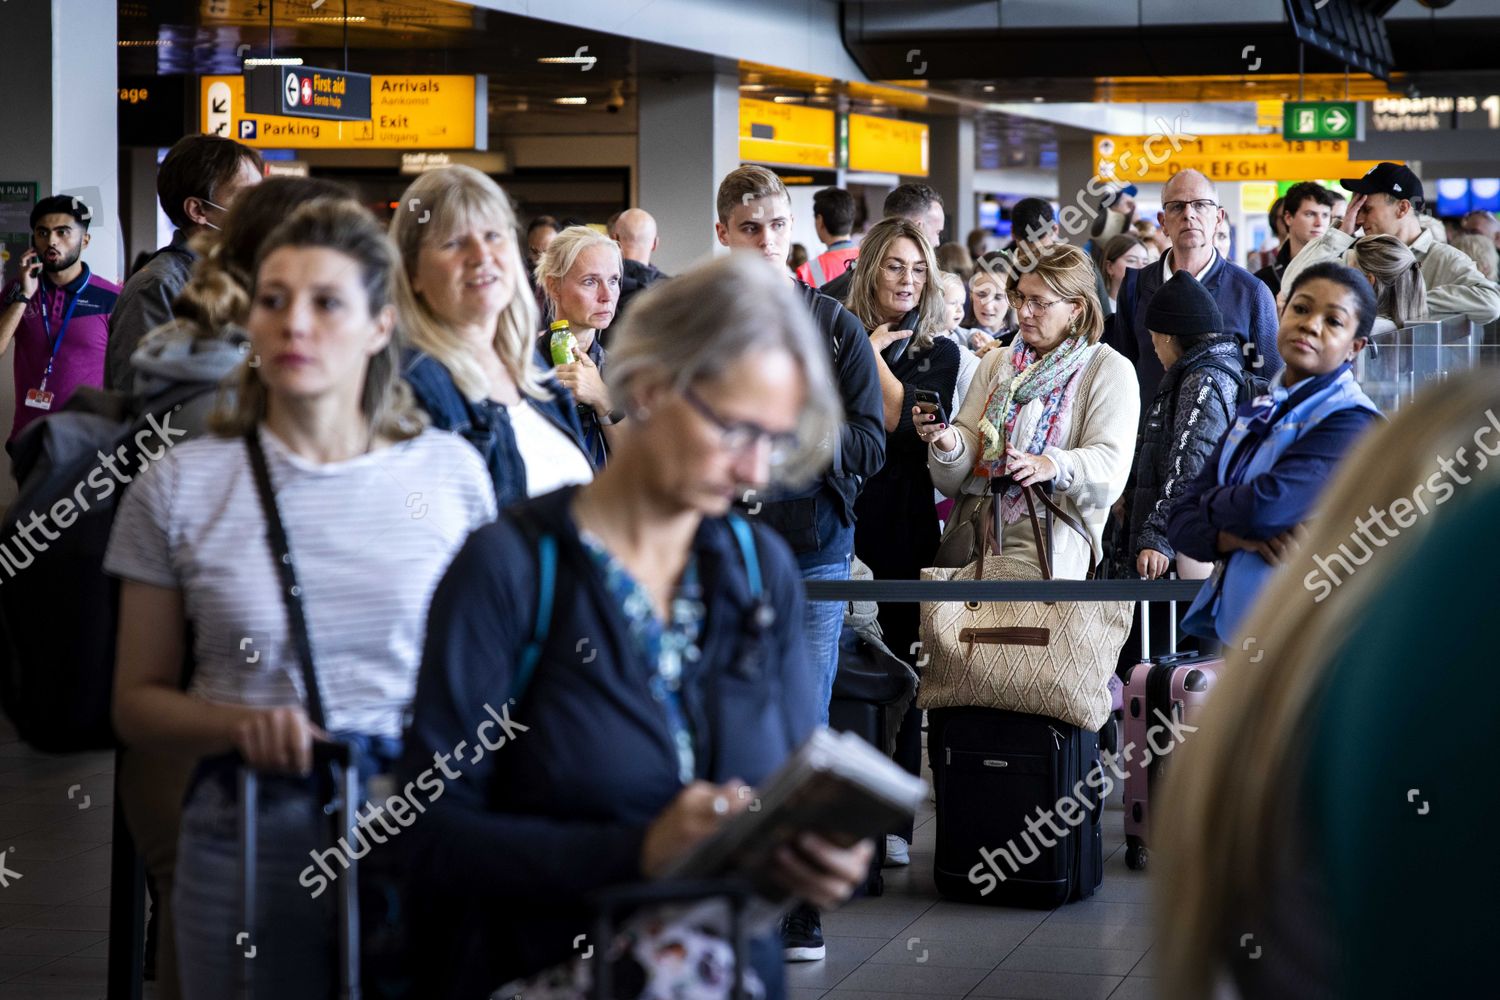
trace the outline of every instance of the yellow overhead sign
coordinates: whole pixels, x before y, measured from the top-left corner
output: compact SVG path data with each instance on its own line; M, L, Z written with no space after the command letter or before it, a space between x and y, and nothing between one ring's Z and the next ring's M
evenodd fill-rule
M1143 182L1164 182L1183 169L1196 169L1214 181L1261 181L1294 180L1331 176L1361 176L1378 162L1349 160L1347 141L1287 141L1276 135L1208 135L1187 139L1177 136L1160 134L1152 136L1095 135L1094 145L1097 176L1122 183Z
M926 124L850 113L848 117L848 166L850 170L918 176L927 176L929 172L929 130Z
M222 135L256 148L383 149L484 149L488 140L481 127L476 137L476 124L485 117L476 105L476 77L448 75L376 76L371 77L371 121L338 122L246 113L244 106L244 81L242 76L204 76L200 84L200 120L203 133Z
M748 161L830 169L835 166L835 115L831 110L748 99L739 99L739 156L742 161Z

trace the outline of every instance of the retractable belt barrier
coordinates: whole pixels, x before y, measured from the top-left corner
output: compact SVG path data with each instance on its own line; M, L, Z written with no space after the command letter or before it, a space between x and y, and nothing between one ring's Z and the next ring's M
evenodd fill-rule
M1105 601L1164 602L1194 599L1205 582L1201 580L1105 580L939 581L879 580L808 580L803 584L809 601L869 601L903 603L934 602L1072 602Z

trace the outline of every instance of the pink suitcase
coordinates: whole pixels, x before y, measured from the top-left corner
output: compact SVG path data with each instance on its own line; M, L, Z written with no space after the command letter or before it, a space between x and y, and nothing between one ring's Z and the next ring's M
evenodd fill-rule
M1171 653L1142 661L1132 668L1123 690L1123 730L1116 765L1125 772L1124 795L1124 828L1127 846L1126 863L1134 871L1146 867L1151 791L1160 781L1172 756L1181 752L1180 744L1190 741L1193 735L1182 728L1193 726L1224 662L1221 657L1203 657L1195 653ZM1149 626L1144 630L1143 647L1149 649Z

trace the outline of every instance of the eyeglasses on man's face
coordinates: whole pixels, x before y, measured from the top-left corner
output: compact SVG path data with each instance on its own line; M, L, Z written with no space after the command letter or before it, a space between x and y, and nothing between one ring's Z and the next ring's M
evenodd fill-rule
M1199 200L1185 201L1175 200L1164 203L1163 210L1167 215L1180 217L1190 210L1197 216L1206 216L1215 212L1219 207L1218 203L1209 199L1197 199Z
M785 465L798 446L798 436L794 433L775 433L750 421L730 421L719 416L705 400L690 387L683 390L683 397L695 411L720 432L720 446L733 455L742 455L756 447L763 441L769 444L769 463L773 469Z
M1034 314L1041 314L1064 300L1045 300L1035 296L1024 296L1015 292L1008 292L1006 297L1012 307L1019 313L1024 310Z

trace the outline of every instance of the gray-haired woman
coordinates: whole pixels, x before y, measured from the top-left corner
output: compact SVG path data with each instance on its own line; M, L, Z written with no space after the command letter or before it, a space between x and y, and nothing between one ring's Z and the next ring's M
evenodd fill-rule
M414 927L419 928L424 998L473 997L570 958L578 935L589 930L588 895L606 885L654 877L753 800L740 789L767 778L819 722L819 679L800 628L805 600L795 559L779 536L725 515L746 487L811 476L828 458L819 445L838 429L840 405L822 345L788 280L759 261L732 254L642 293L613 342L608 389L630 418L620 425L610 462L593 482L516 505L468 539L435 595L400 783L431 771L434 757L471 738L485 705L516 699L512 714L525 730L501 752L467 764L408 834ZM791 894L823 907L838 902L863 878L872 852L868 844L844 850L805 834L796 850L775 859L777 878ZM520 653L534 634L544 546L557 546L552 618L528 684ZM751 946L754 965L772 997L783 995L780 941L770 935Z

